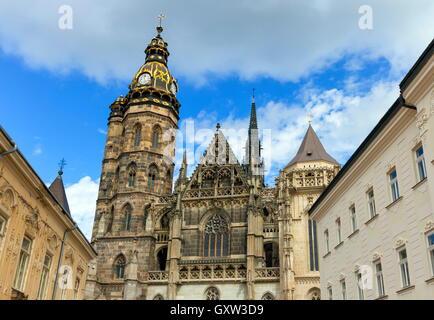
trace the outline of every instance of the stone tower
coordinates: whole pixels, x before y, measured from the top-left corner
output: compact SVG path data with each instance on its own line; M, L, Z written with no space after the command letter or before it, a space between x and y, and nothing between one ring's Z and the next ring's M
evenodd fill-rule
M325 150L313 128L310 124L296 155L280 173L276 181L276 186L278 197L279 225L280 275L281 299L287 300L320 299L320 287L317 250L316 227L314 223L309 220L308 210L337 173L341 166Z
M170 72L167 65L169 53L166 43L161 36L163 29L160 25L157 29L157 34L151 41L145 50L146 56L145 62L133 77L127 95L118 97L110 107L111 112L108 121L108 130L92 237L92 242L99 255L94 266L94 276L88 279L88 298L113 299L121 298L128 299L136 299L144 295L145 287L138 284L148 270L159 270L164 267L167 251L159 252L164 258L156 259L156 238L151 226L155 223L150 213L152 205L161 197L172 193L172 184L174 167L175 141L180 105L176 97L178 86L177 82ZM168 217L162 219L160 227L168 229Z

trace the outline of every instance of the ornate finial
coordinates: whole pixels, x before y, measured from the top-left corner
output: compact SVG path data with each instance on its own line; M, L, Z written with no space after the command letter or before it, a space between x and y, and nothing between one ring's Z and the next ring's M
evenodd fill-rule
M156 29L158 34L159 37L160 35L163 30L163 28L161 24L162 23L162 19L166 18L166 16L162 13L161 12L159 16L157 16L157 19L159 19L159 24Z
M307 120L309 125L313 124L312 123L313 116L312 113L308 112L310 113L307 113Z
M67 164L64 158L63 157L59 163L58 162L59 168L59 170L58 173L60 177L63 173L63 169Z
M220 130L221 126L220 123L217 123L216 127L217 131Z

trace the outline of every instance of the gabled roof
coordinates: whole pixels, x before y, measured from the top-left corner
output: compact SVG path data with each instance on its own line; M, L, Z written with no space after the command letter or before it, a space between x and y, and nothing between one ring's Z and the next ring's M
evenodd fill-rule
M49 187L49 189L55 197L56 199L63 208L68 214L69 215L71 215L69 205L67 199L63 182L62 177L61 178L62 173L63 172L59 171L59 174Z
M304 138L296 155L289 163L286 167L290 166L296 163L302 162L315 161L321 160L329 162L339 164L336 160L327 153L318 137L315 132L312 126L310 124Z
M211 142L205 152L201 160L200 159L200 164L221 164L219 165L226 164L239 164L238 159L237 159L228 142L219 127L218 128Z

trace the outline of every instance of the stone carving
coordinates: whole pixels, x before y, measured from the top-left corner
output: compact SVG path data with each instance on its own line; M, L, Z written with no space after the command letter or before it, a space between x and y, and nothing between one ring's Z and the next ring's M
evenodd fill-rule
M434 222L431 220L429 220L425 225L425 233L427 233L433 230L434 230Z
M402 238L398 238L395 242L394 246L396 250L397 249L405 245L407 241L406 240Z
M372 261L376 261L380 259L381 258L381 254L377 252L374 252L373 256L372 257Z
M25 218L25 222L31 227L38 231L40 230L41 223L40 218L40 216L39 209L37 208L33 210L28 214L27 214Z

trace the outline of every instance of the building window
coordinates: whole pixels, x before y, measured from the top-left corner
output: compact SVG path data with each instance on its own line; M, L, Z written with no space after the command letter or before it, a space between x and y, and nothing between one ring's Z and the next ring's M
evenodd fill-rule
M25 282L28 265L28 264L30 257L32 241L27 237L25 236L23 240L19 258L19 262L17 268L14 283L14 288L20 291L23 291Z
M398 183L397 174L396 170L393 170L389 175L390 181L391 193L392 197L392 201L395 201L400 197L399 192L399 188Z
M153 129L152 136L152 147L156 148L159 147L160 141L161 132L161 128L159 126L155 126Z
M336 221L337 235L337 239L339 245L342 241L341 226L341 222L339 217Z
M356 206L352 206L351 205L350 210L351 228L352 232L355 232L357 229L357 221Z
M127 231L130 230L131 226L132 212L132 207L128 204L124 206L123 213L123 230Z
M78 300L78 297L80 285L80 278L77 277L74 285L74 300Z
M433 233L428 236L428 249L430 258L431 266L432 275L434 278L434 233Z
M346 288L346 283L344 279L343 281L342 279L341 284L342 300L346 300L347 299Z
M382 266L381 262L377 262L375 265L375 275L377 284L378 296L381 297L385 296L384 279L383 280Z
M364 300L364 295L363 286L362 275L359 271L356 275L356 276L358 291L359 300Z
M207 289L205 293L205 299L208 300L220 300L220 295L218 289L214 287L211 287Z
M115 278L118 279L123 279L125 276L125 270L126 262L125 258L122 254L120 255L119 255L115 261Z
M142 128L140 124L138 124L135 126L134 133L134 146L136 147L140 146L141 138L141 134Z
M350 207L350 218L351 222L352 232L355 232L357 229L357 220L356 209L354 205Z
M421 181L427 178L426 168L424 155L424 151L422 146L416 150L416 159L418 171L419 181Z
M275 299L274 295L268 292L266 293L262 296L261 300L275 300Z
M316 221L311 220L310 219L308 223L309 229L309 244L310 264L310 270L313 271L317 271L319 270L318 259L317 242L316 225Z
M154 300L164 300L164 298L161 294L157 294L153 299Z
M328 296L329 300L333 300L333 295L332 286L330 286L332 285L328 286L327 291L328 289Z
M154 191L156 179L157 179L158 171L158 169L155 164L153 164L149 167L148 180L148 190L152 192Z
M410 286L410 277L409 272L408 261L407 256L406 249L401 249L403 250L399 251L399 262L401 274L401 277L403 288Z
M329 239L329 234L328 230L325 230L324 233L324 239L325 243L326 253L329 253L330 252Z
M375 203L374 192L372 188L371 190L367 192L368 202L369 210L371 219L372 218L377 215L376 211L376 208Z
M38 300L42 300L45 299L46 295L48 281L50 272L51 264L52 259L50 255L46 254L44 258L39 286L37 297Z
M216 214L209 219L205 226L204 235L204 257L214 257L229 256L229 227L227 222L223 216Z
M136 183L136 166L133 162L133 164L130 164L128 168L128 186L130 187L134 187Z

